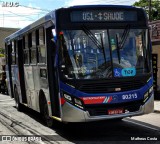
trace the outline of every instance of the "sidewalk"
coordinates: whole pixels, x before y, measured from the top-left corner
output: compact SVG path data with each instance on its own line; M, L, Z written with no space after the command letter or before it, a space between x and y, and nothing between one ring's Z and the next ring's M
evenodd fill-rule
M11 96L0 94L0 102L3 101L13 100L13 98L9 97Z
M154 112L156 112L160 113L160 100L155 100L154 103Z

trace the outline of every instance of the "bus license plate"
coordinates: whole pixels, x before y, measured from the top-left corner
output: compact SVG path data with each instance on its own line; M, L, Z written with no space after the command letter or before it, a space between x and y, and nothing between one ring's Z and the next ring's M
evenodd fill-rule
M123 112L123 108L118 108L120 109L114 109L108 110L108 115L118 114L122 114Z

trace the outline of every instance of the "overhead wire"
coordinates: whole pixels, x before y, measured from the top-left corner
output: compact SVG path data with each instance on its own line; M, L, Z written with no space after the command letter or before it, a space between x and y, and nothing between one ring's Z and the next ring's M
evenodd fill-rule
M26 8L29 8L38 10L50 12L51 10L44 9L33 7L31 7L23 5L18 5Z
M31 15L19 13L15 13L10 11L6 11L12 14L14 15L4 14L6 13L0 14L2 19L3 16L4 19L2 20L5 20L5 17L14 17L19 16L17 17L22 17L25 19L20 20L16 20L19 21L25 21L26 18L27 21L34 21L37 17L35 18L30 17ZM32 16L34 15L35 16L37 15L38 17L46 13L50 12L51 10L39 8L33 7L22 5L19 4L20 7L23 7L36 10L39 10L39 12L35 13L32 14ZM109 4L115 4L128 2L128 0L122 0L117 2L117 0L110 0L112 1L108 1L107 4L111 3ZM94 0L91 2L95 3L95 2L99 3L103 0ZM0 2L5 2L3 1L2 1L0 0Z
M31 15L35 17L34 18L29 16L32 16L28 14L18 13L13 13L15 12L5 10L5 11L11 13L9 14L4 14L6 13L0 14L0 16L2 18L4 19L1 19L0 20L4 20L2 21L6 20L6 17L12 18L11 17L13 18L18 16L19 17L23 17L24 19L17 20L18 22L23 21L27 21L25 20L30 21L36 21L34 20L38 18L37 17L39 18L39 16L44 14L45 13L49 12L50 10L43 9L32 7L21 5L18 6L23 7L30 9L38 10L40 11L34 11L36 12ZM0 2L4 2L5 1L0 1ZM36 17L35 19L36 14L38 16Z

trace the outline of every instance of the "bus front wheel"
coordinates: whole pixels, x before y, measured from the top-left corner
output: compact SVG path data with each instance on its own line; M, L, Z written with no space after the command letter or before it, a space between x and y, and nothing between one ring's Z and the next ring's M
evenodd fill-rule
M49 116L49 112L47 102L48 101L45 100L41 101L40 108L40 110L43 118L43 120L46 125L51 128L53 127L53 119Z

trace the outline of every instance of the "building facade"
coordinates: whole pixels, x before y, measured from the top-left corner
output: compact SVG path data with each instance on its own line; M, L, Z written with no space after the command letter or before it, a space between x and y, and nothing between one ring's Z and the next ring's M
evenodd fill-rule
M4 39L11 34L17 31L19 29L13 28L6 28L0 27L0 48L5 48Z
M149 23L150 29L150 35L152 43L152 55L153 71L154 81L154 85L155 91L160 92L160 20L156 20L158 21L153 21Z

